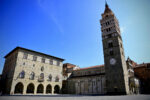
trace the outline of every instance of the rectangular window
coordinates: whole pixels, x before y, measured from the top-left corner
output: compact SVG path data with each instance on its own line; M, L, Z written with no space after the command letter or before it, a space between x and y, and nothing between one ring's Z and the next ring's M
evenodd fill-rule
M50 59L50 65L53 65L53 61L54 60Z
M109 22L110 21L106 22L106 26L110 24Z
M113 47L113 43L111 41L109 44L108 42L108 47L111 48Z
M108 38L111 38L113 36L110 34L109 33Z
M106 30L107 32L111 31L111 28L107 28Z
M45 58L42 58L42 63L45 63Z
M108 29L105 30L108 32Z
M23 59L27 59L28 55L27 53L24 53Z
M122 44L120 42L120 46L122 49Z
M60 66L60 62L58 60L57 62L57 66Z
M122 55L124 55L123 51L122 50Z
M110 55L114 55L114 53L112 49L110 52Z
M33 56L33 61L37 61L37 56Z

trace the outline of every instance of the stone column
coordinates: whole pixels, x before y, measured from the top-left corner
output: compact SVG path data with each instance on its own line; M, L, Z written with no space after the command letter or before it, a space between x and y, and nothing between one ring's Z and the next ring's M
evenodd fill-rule
M26 93L27 88L26 84L22 84L24 85L23 91L23 95L27 94Z
M52 85L52 94L54 94L54 85Z
M10 95L13 95L15 90L15 86L13 85L12 84L10 91Z
M46 94L46 86L47 85L43 84L44 87L43 94Z
M37 93L37 85L35 85L34 91L34 95L38 94Z

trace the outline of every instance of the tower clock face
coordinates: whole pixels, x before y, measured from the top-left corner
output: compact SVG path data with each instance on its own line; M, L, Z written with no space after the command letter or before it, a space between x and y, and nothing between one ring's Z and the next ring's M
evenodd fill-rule
M111 58L110 60L110 64L113 65L116 63L116 59L115 58Z

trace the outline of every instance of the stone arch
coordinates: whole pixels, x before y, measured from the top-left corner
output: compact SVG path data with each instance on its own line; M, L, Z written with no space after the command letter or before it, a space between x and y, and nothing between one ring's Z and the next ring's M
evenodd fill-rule
M49 94L47 93L52 93L52 87L49 83L46 88L46 93Z
M35 88L33 83L29 83L31 84L28 84L26 93L34 93L34 88Z
M59 94L60 93L60 89L59 85L55 85L54 89L54 93Z
M23 94L23 87L24 89L23 83L20 82L16 84L14 93L18 93Z
M44 86L41 84L39 84L37 88L37 93L43 93L44 89Z

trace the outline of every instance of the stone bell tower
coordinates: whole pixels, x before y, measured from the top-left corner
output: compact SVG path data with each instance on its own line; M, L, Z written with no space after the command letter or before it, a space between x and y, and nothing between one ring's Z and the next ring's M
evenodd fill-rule
M129 92L128 77L128 73L125 58L123 44L118 21L111 9L109 7L107 3L105 5L105 10L103 14L102 15L102 19L100 20L102 35L103 46L104 58L105 65L106 81L106 93L109 94L128 94Z

